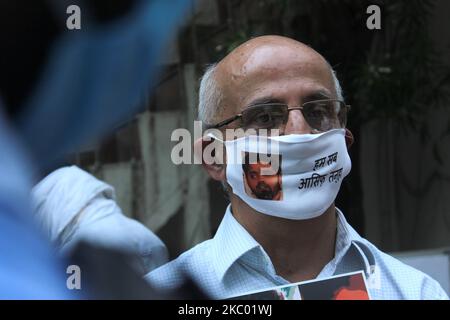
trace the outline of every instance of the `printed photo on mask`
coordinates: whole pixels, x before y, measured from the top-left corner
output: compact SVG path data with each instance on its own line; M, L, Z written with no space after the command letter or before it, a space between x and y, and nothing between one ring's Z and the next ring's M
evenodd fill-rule
M258 153L243 152L242 155L243 159L242 163L244 187L247 195L256 199L277 201L282 200L283 195L282 190L281 156L279 154L278 170L273 174L264 174L263 169L271 169L272 163L263 161ZM266 154L265 157L269 157Z

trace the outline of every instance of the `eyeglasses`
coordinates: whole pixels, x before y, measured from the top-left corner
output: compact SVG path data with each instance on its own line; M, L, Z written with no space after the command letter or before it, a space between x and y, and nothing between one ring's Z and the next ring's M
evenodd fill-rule
M301 110L303 116L310 127L317 131L323 132L338 128L343 128L346 126L347 114L351 107L340 100L327 99L325 100L317 100L304 103L300 106L290 107L286 104L280 103L274 103L260 104L249 106L240 113L233 116L214 125L207 125L207 128L213 128L217 129L229 124L237 120L241 120L241 127L245 129L278 129L282 131L288 120L290 110Z

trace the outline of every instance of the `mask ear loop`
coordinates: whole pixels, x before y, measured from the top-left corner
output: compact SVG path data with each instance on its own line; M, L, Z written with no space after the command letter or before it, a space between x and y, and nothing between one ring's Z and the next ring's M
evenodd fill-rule
M345 128L345 140L347 147L347 149L351 149L350 148L353 144L355 140L353 135L351 131L347 128Z
M202 148L201 152L202 152L201 158L202 164L205 164L204 156L203 153L205 149L208 145L212 143L216 140L219 141L225 146L224 141L213 134L209 132L206 136L210 139L209 140L202 138L201 145L202 143ZM220 181L223 191L224 195L227 200L230 200L230 195L232 192L232 188L224 181ZM223 164L216 164L216 166L223 166ZM215 157L216 155L215 154L211 154L211 156Z
M208 133L202 137L201 145L202 153L201 155L202 163L205 163L204 155L204 151L206 147L217 140L218 141L225 147L225 145L224 140L223 140L212 133ZM211 156L215 158L216 156L215 151L213 148L211 155ZM223 164L215 164L218 166L223 166Z

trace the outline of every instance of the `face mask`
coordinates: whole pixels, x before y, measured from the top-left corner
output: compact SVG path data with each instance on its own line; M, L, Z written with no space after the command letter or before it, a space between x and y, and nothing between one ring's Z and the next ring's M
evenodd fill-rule
M226 173L227 181L235 194L255 210L268 215L295 220L311 219L324 213L334 201L340 188L342 180L351 170L351 161L347 151L344 129L335 129L324 133L316 134L295 134L272 137L262 136L247 136L234 140L222 141L226 146L227 164ZM215 139L220 140L211 135Z

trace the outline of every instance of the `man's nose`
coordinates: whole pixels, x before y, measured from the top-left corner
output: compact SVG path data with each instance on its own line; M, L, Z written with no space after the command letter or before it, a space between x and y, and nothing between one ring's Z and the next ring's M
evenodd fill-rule
M311 133L312 129L311 128L305 119L301 111L302 110L291 110L289 113L288 120L285 126L284 133L285 135L290 134L307 134Z

